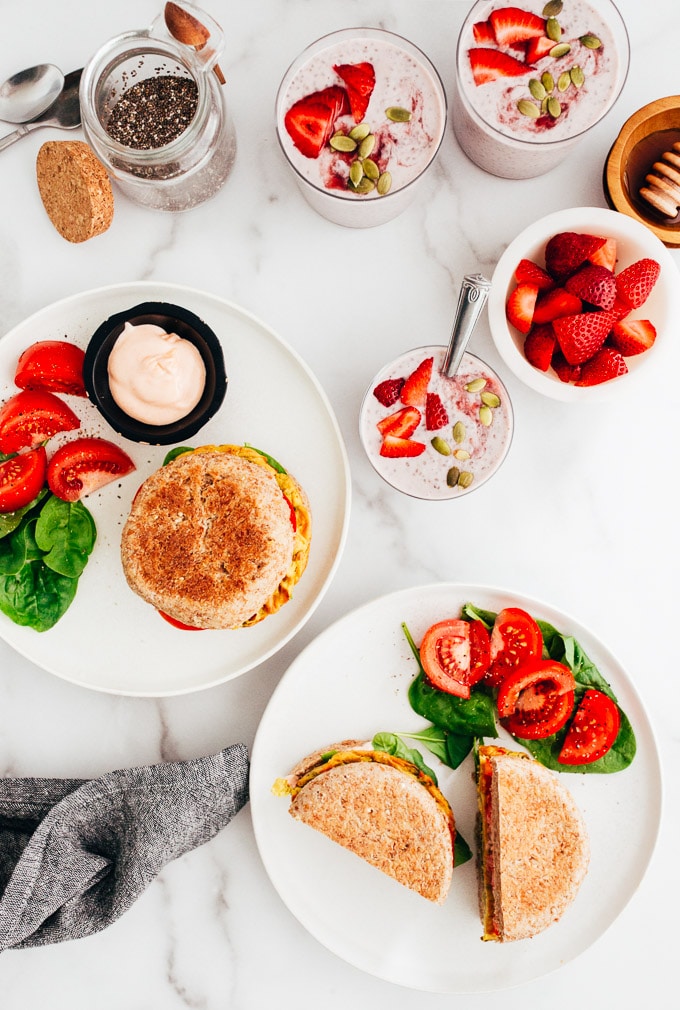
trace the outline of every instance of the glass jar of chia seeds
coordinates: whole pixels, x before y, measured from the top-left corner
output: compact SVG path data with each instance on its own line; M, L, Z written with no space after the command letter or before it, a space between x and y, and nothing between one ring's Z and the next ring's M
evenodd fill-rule
M209 29L209 44L197 48L179 41L170 34L161 16L147 29L125 33L108 41L94 54L83 71L80 89L81 116L85 137L121 191L133 201L146 207L168 211L185 211L212 197L223 186L231 171L236 153L236 136L222 93L223 77L217 61L223 46L222 30L210 17L192 5L190 9Z

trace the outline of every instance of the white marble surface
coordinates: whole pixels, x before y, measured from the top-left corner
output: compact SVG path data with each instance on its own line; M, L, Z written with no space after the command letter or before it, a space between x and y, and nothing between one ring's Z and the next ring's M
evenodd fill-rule
M487 176L466 161L449 129L436 167L417 202L397 220L372 231L345 231L318 218L303 202L281 160L273 130L273 101L278 81L293 55L321 33L355 24L384 26L408 37L428 53L451 88L456 33L469 4L447 0L271 0L236 5L216 0L209 9L227 31L224 67L240 144L233 178L212 202L183 216L165 216L117 199L114 223L106 234L79 247L64 242L47 220L37 194L33 162L43 140L64 136L43 129L0 155L0 334L55 299L101 285L136 280L185 283L235 301L277 330L307 361L329 394L348 448L353 473L353 507L346 549L333 584L305 629L273 659L235 681L196 695L161 700L112 697L72 686L35 667L0 642L0 772L5 775L92 776L117 767L206 754L239 739L250 745L269 696L290 662L329 622L388 590L440 580L489 583L545 599L594 629L630 671L655 727L666 776L664 827L647 877L624 912L595 946L557 973L511 991L456 998L456 1007L512 1010L541 1005L561 1010L580 1004L630 1008L675 989L676 971L667 943L673 937L680 799L674 772L678 765L678 683L673 631L678 613L677 454L680 345L674 349L675 368L653 376L641 394L578 407L551 402L519 384L498 359L484 320L471 345L506 377L516 409L516 435L506 466L490 484L459 502L430 505L402 498L375 477L358 444L357 414L364 389L379 365L405 348L447 337L461 277L472 270L490 274L503 249L519 230L542 214L571 205L604 206L600 175L607 150L627 116L651 100L678 92L677 41L680 18L675 0L619 0L633 40L631 74L616 108L563 166L541 179L510 183ZM4 1010L71 1007L253 1009L271 1004L300 1008L451 1006L451 996L418 995L361 973L327 951L287 912L262 869L247 808L214 841L169 866L123 919L92 939L0 956L0 1002ZM43 60L72 70L109 36L150 23L160 7L151 0L119 0L114 4L1 0L0 78Z

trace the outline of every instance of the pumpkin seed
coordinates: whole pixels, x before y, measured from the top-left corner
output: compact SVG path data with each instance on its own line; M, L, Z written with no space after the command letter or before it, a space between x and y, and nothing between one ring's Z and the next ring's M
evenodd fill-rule
M434 436L431 440L432 447L439 453L443 455L450 455L452 450L448 442L440 436Z
M378 166L371 158L365 158L362 163L365 176L371 180L376 181L379 179L380 173Z
M563 57L569 53L572 47L567 43L559 43L552 48L549 52L550 56L555 59Z
M351 186L354 192L363 195L365 195L371 192L375 189L375 183L371 180L364 176L363 176L357 184Z
M570 74L571 80L575 87L580 88L585 81L585 75L581 67L577 66L571 67Z
M359 158L365 158L370 156L375 146L376 139L374 134L368 134L361 142L358 151Z
M548 112L553 119L557 119L561 115L562 109L561 105L559 101L556 97L551 97L548 99L547 110Z
M520 99L517 103L517 108L522 115L535 119L539 117L540 111L538 107L531 101L527 99Z
M362 141L371 131L370 126L366 123L359 123L350 130L348 135L357 142Z
M529 81L528 87L531 94L537 101L542 101L546 96L546 90L542 82L534 78Z
M465 424L461 421L457 421L454 425L452 431L453 438L456 443L460 443L465 440L466 434Z
M554 89L554 80L551 74L547 71L542 74L541 81L547 93L551 93Z
M329 142L331 147L336 151L349 153L355 151L357 147L356 141L347 135L339 133L331 137Z
M588 33L580 37L581 43L587 48L592 49L596 49L600 48L602 44L600 39L592 34Z
M554 16L547 19L545 32L547 37L556 43L560 42L562 34L562 30L560 24Z
M460 471L458 467L453 466L448 470L447 475L447 486L452 487L457 486L460 475Z
M358 159L357 159L352 162L349 171L349 178L352 184L356 187L360 184L364 175L363 163Z
M489 391L483 391L480 398L483 404L491 408L496 408L500 406L500 397L496 393Z
M408 110L402 107L396 106L392 106L385 109L385 113L388 119L394 122L409 122L412 117L412 113Z
M565 92L572 82L571 79L571 75L570 71L566 71L559 75L557 84L557 88L560 93Z
M487 384L487 380L482 377L477 377L466 384L465 388L467 392L473 393L478 392L485 388Z
M542 12L543 18L556 17L561 13L563 6L562 0L550 0L545 5Z
M462 471L459 475L457 483L461 488L468 488L472 484L474 477L472 473L468 471Z
M493 421L493 413L490 407L486 405L482 405L479 410L479 419L481 424L487 427L491 425Z
M461 448L454 450L453 454L456 459L463 461L470 459L471 453L464 449Z
M379 195L383 196L387 194L391 188L392 180L391 174L386 171L381 174L377 182L376 188Z

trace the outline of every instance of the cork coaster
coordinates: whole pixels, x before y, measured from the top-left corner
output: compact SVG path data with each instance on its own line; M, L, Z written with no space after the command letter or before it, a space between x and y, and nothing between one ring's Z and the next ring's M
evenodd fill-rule
M106 231L110 225L113 217L113 194L106 170L88 145L83 141L50 141L43 144L38 153L36 167L38 188L47 214L59 233L70 242L80 243Z

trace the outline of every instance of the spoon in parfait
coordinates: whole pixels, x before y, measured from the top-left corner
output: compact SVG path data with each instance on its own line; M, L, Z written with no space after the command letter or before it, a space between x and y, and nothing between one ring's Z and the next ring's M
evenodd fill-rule
M452 378L457 372L466 348L487 299L490 287L490 281L480 274L470 274L464 276L459 293L458 302L450 339L440 370L441 374Z
M64 83L64 76L61 70L52 64L40 64L17 72L0 85L0 120L10 123L21 124L29 122L42 114L51 106L63 89Z

